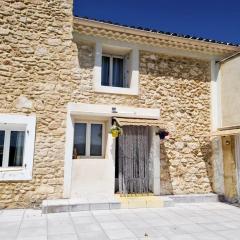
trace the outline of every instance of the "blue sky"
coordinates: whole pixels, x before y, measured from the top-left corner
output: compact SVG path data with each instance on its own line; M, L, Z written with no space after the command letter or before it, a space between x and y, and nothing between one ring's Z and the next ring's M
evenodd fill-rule
M108 20L123 24L139 26L157 29L159 30L186 34L235 43L240 43L240 0L168 0L117 0L74 0L74 16L86 16L93 18Z

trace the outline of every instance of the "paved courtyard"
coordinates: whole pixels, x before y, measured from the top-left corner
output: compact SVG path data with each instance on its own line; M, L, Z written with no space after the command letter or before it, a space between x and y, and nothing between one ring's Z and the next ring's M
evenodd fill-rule
M210 240L222 240L226 239L233 240L240 240L240 208L235 207L221 203L202 203L200 204L179 204L175 207L156 209L130 209L90 211L66 213L60 213L43 215L40 210L23 209L13 210L2 210L0 213L0 239L3 240L89 240L98 240L121 239L130 240L134 239L163 240L188 240L193 239Z

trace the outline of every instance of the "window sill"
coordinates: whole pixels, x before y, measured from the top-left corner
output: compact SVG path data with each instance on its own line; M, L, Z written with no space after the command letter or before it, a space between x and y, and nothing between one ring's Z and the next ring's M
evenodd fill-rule
M15 167L1 168L0 166L0 172L8 172L15 171L19 171L23 170L23 167Z
M139 93L138 94L138 89L136 88L123 88L119 87L103 86L96 86L94 90L96 92L105 93L114 94L131 95L138 95Z
M95 158L83 158L71 159L75 161L75 160L78 161L85 161L98 160L106 160L106 158L97 157Z
M27 169L20 167L15 167L17 168L12 167L10 168L4 168L0 169L0 182L3 181L25 181L32 180L32 172Z

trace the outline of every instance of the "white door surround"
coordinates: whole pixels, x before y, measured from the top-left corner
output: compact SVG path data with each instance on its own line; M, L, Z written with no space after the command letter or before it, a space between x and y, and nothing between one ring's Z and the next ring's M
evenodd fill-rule
M237 184L236 188L237 187L238 200L240 203L240 135L236 135L235 138L235 153L236 169L236 176Z
M67 109L66 137L65 150L64 173L64 198L77 197L77 193L71 196L72 188L79 186L82 195L86 192L89 194L97 192L101 193L103 187L107 194L114 194L115 170L114 172L115 154L115 142L110 133L108 134L107 139L105 155L105 159L82 159L78 162L72 163L77 160L72 160L72 156L74 132L74 123L76 118L90 118L94 119L99 118L104 119L108 123L106 127L110 127L112 117L146 118L153 119L160 119L160 109L136 108L125 106L111 105L83 104L69 103ZM154 149L156 149L153 154L155 160L154 163L154 180L156 180L154 186L154 192L157 196L160 191L160 157L159 148L160 144L158 144L159 139L153 133L154 139ZM93 171L92 177L80 178L86 181L81 181L74 185L72 181L77 175L82 173L82 177L86 174L87 168L89 173L93 167L96 172ZM80 172L74 172L73 165L78 168L81 166ZM102 176L100 183L99 180L99 176ZM103 173L97 171L105 171ZM83 184L80 186L77 184Z

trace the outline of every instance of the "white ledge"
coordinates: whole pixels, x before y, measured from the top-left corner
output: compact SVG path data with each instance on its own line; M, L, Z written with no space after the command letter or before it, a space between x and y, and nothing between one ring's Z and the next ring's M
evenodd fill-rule
M138 89L134 88L124 88L116 87L100 86L95 86L94 91L97 92L113 94L131 95L138 95Z

